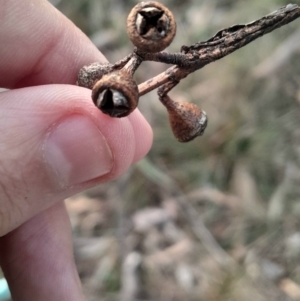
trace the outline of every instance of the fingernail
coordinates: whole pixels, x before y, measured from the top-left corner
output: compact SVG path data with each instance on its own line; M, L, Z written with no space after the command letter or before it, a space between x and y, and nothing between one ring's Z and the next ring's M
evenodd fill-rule
M43 150L45 159L63 187L71 186L77 184L83 183L109 173L113 165L113 158L111 150L105 138L95 124L90 120L83 116L73 116L63 121L58 126L54 127L46 139Z

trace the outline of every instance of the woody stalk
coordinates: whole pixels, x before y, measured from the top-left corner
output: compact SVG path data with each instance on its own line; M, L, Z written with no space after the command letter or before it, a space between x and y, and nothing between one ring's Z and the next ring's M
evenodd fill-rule
M107 63L103 64L97 62L79 69L77 85L92 89L92 99L94 103L102 112L111 116L120 118L129 115L137 106L140 97L157 88L158 88L158 98L167 109L172 130L178 141L187 142L203 134L207 124L207 118L206 113L194 104L186 102L179 102L170 98L168 94L183 78L211 63L222 58L262 36L278 28L291 22L300 16L300 6L293 4L289 4L259 19L245 25L234 25L228 28L221 30L205 42L198 42L189 46L182 46L179 53L171 53L163 51L172 41L176 33L176 21L170 10L160 3L152 1L138 3L129 14L127 21L127 31L129 38L134 45L134 50L127 56L114 64ZM153 61L173 65L164 72L138 85L132 76L143 61Z

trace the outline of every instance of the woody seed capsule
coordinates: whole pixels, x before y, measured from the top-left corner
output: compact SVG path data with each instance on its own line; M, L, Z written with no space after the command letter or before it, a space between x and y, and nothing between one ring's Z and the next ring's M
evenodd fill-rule
M137 107L138 103L139 96L138 92L138 88L135 82L132 77L128 72L123 70L115 72L103 76L94 86L92 90L92 98L95 105L104 113L110 116L115 117L124 117L128 115Z
M176 33L176 23L173 15L170 10L160 3L153 1L148 1L146 2L142 2L136 5L129 14L127 21L127 32L129 37L132 42L140 51L147 52L157 52L161 51L170 45Z
M109 63L101 63L97 62L87 66L84 66L80 69L78 74L77 85L80 86L87 88L92 89L94 85L103 75L111 72L112 71L112 67L113 65Z
M206 130L208 120L205 112L200 109L197 105L191 103L185 102L177 102L172 100L169 96L166 95L160 98L161 102L164 104L168 111L170 124L174 135L179 142L188 142L199 136L203 135L205 128Z

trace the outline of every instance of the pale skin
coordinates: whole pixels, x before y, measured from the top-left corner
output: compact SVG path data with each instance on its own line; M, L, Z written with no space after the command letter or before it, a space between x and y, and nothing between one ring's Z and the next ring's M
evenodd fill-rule
M90 90L75 86L77 72L83 66L97 61L104 62L105 58L78 28L45 0L0 0L0 86L12 90L0 92L0 263L11 288L13 300L21 301L78 301L85 300L73 259L71 231L69 220L63 201L67 197L93 186L118 177L127 170L129 166L143 157L151 147L153 131L137 109L130 116L121 119L111 118L101 113L92 103Z

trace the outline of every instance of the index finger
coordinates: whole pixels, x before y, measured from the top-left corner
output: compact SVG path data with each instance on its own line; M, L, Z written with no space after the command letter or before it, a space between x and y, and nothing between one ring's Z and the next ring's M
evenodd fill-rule
M48 2L45 0L11 0L9 1L1 1L0 18L0 59L0 87L9 88L15 88L36 85L58 83L75 84L78 70L84 65L98 61L105 61L105 58L80 29L79 29L69 20Z

